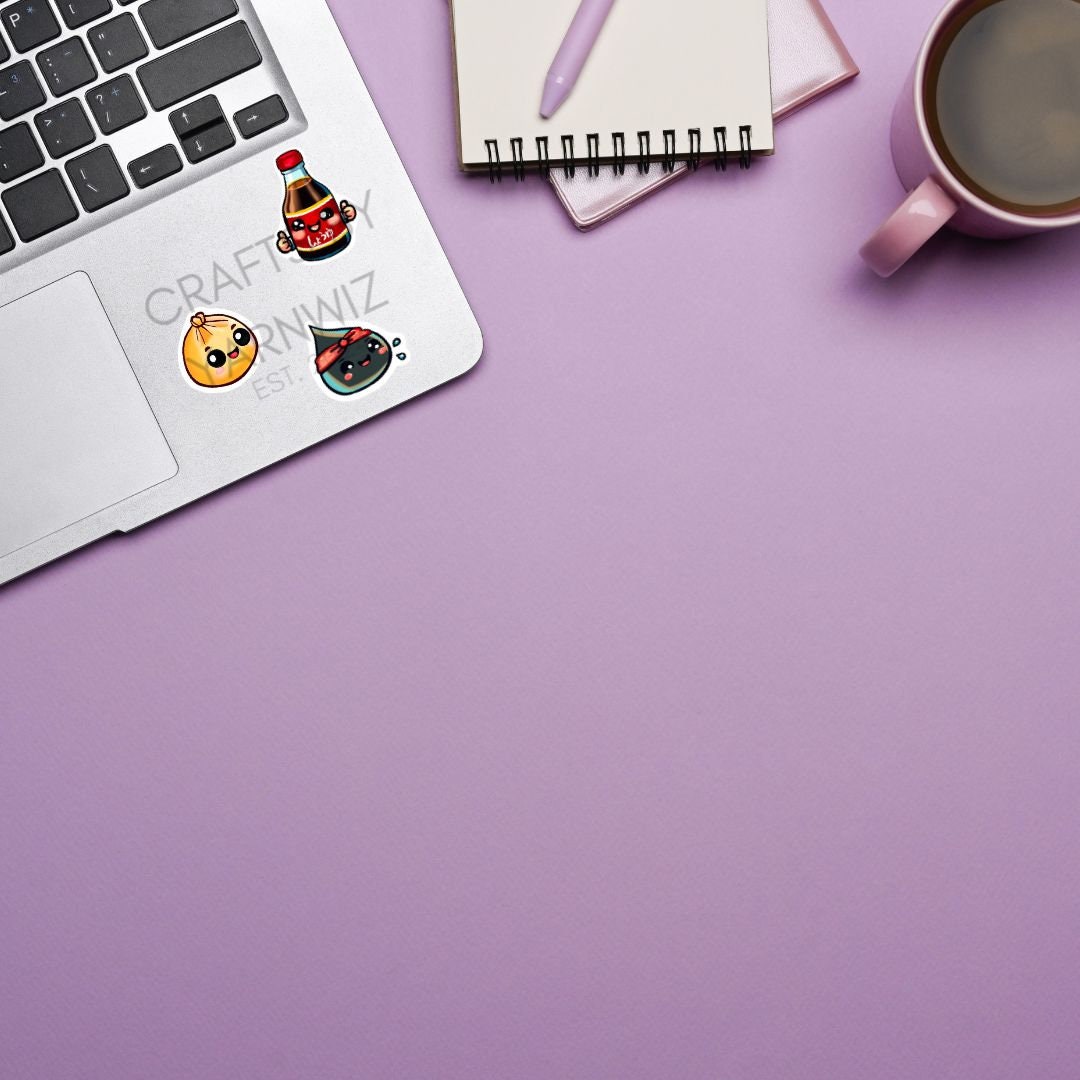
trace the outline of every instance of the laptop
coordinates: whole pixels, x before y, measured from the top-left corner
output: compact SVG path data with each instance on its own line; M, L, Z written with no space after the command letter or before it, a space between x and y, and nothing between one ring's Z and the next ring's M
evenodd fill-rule
M0 584L111 533L128 531L461 375L481 357L481 332L324 0L20 0L0 5Z

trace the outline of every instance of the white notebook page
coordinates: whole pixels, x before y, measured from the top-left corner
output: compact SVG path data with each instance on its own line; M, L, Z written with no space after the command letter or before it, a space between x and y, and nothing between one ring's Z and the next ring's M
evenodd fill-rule
M693 150L689 130L699 129L703 154L715 149L714 128L726 126L729 149L738 154L740 126L750 125L752 150L769 154L774 147L766 0L617 0L573 94L550 121L539 118L540 97L548 70L579 5L579 0L452 0L459 113L460 159L464 168L488 168L487 140L497 140L501 162L511 163L511 138L522 138L525 162L537 161L536 137L547 136L551 160L563 160L562 135L573 135L575 158L586 159L588 134L598 133L601 158L615 157L614 133L623 133L628 157L637 157L639 132L648 131L653 156L665 154L664 131L675 131L675 155L688 156Z

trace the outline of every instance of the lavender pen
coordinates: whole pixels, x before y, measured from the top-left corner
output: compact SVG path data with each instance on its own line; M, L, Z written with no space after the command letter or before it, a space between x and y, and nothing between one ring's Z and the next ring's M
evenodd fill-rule
M541 116L546 119L554 115L571 93L600 34L615 0L583 0L552 64L545 83L540 111Z

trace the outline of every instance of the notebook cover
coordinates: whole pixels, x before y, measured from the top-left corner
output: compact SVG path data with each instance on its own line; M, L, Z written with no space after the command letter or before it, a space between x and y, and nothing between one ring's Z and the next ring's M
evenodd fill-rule
M818 0L768 0L768 10L774 115L777 120L789 115L857 75L859 70ZM579 169L574 177L567 177L561 169L551 173L551 182L562 203L579 229L586 230L596 227L685 176L692 170L680 163L670 174L655 166L645 176L630 166L622 176L605 167L599 176L590 177L586 171Z
M648 134L649 157L659 162L665 155L665 132L672 158L689 157L694 151L691 132L699 133L698 147L708 150L716 127L726 127L730 144L738 148L741 127L749 126L752 150L761 154L773 152L767 0L617 0L572 95L550 121L539 117L540 97L548 70L581 0L451 0L458 115L459 158L463 168L487 171L494 146L504 168L514 162L514 140L526 165L542 161L536 139L547 139L549 161L586 160L589 136L596 136L599 160L616 160L620 137L627 157L636 160L643 135ZM564 136L573 137L573 151L564 142Z

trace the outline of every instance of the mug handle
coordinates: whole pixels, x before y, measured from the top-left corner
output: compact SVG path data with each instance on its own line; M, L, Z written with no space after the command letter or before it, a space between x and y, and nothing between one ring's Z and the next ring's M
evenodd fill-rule
M903 265L958 212L958 205L931 176L911 192L901 206L878 230L860 250L860 254L873 270L882 277L890 277Z

